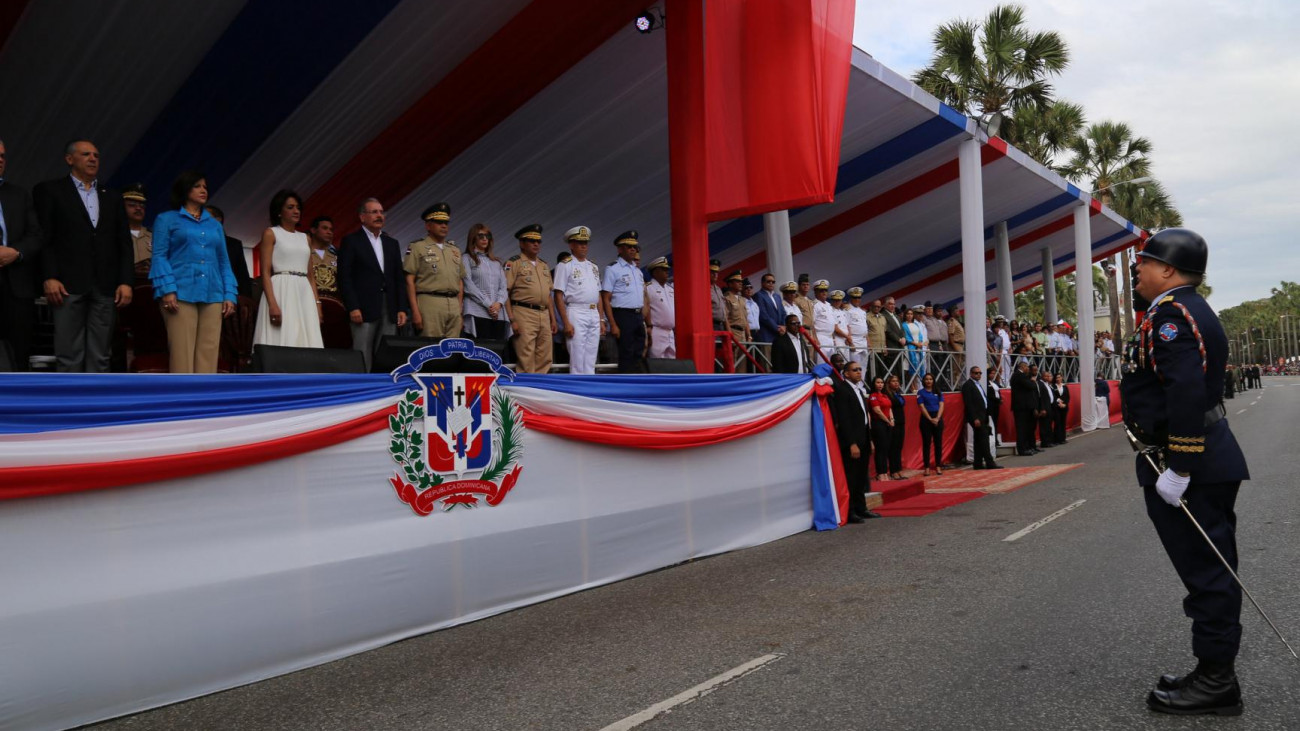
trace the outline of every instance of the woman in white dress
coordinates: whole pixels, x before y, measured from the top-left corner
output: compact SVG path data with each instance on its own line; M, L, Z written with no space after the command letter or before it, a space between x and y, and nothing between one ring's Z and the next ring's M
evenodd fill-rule
M509 336L505 307L506 289L503 265L493 254L493 236L486 224L476 223L470 228L466 248L467 256L463 258L464 314L462 331L478 339L506 340Z
M309 276L311 249L306 234L296 229L301 217L302 197L290 190L281 190L274 195L269 208L271 226L262 234L259 253L263 291L253 340L254 344L300 347L323 347L320 328L320 302L314 279Z

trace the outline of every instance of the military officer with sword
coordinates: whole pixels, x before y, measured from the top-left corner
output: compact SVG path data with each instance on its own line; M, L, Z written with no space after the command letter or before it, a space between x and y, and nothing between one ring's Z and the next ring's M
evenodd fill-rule
M1194 670L1182 676L1164 675L1146 700L1150 709L1165 713L1238 715L1243 707L1234 664L1241 638L1240 612L1243 588L1236 576L1237 563L1235 500L1242 481L1250 478L1245 458L1224 416L1222 393L1228 348L1226 336L1216 314L1196 291L1206 269L1208 246L1200 236L1186 229L1167 229L1152 236L1138 256L1134 274L1134 293L1149 304L1145 319L1127 347L1121 387L1125 423L1138 450L1137 477L1144 489L1148 515L1187 592L1183 610L1192 621L1192 651L1198 662Z

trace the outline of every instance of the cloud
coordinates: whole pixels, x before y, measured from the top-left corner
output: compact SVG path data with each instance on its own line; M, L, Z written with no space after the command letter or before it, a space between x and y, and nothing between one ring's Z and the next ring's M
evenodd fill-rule
M1060 32L1071 51L1071 66L1054 81L1058 96L1083 104L1090 120L1122 120L1154 144L1154 171L1172 195L1187 224L1210 241L1213 304L1220 309L1265 296L1282 279L1300 277L1300 249L1290 241L1300 226L1300 207L1294 194L1300 184L1300 141L1291 121L1300 117L1300 48L1292 41L1300 31L1300 4L1289 0L1201 0L1176 4L1144 0L1079 3L1074 0L1042 0L1024 3L1029 27ZM931 33L938 24L958 18L982 19L995 4L934 0L919 7L858 2L854 42L895 71L908 75L929 61Z

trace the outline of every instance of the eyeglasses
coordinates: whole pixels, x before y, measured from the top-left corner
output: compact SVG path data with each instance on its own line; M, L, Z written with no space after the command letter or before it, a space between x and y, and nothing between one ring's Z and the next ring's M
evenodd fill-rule
M863 370L859 367L851 367L853 368L848 368L847 367L846 372L860 372Z

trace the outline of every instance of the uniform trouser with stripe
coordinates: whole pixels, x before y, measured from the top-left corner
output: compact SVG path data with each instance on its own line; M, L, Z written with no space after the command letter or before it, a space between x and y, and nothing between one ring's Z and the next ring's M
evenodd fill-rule
M1219 663L1231 662L1238 654L1241 634L1240 614L1242 601L1242 591L1180 507L1169 506L1158 494L1154 486L1145 486L1144 491L1148 514L1175 569L1188 592L1183 602L1184 613L1192 620L1192 650L1198 659ZM1235 538L1236 518L1234 507L1241 482L1210 484L1192 484L1184 495L1189 509L1234 571L1238 571L1238 558Z
M222 325L222 302L208 303L178 302L176 312L162 311L168 341L170 373L216 373Z
M570 374L594 374L600 339L600 313L588 304L569 304L566 308L567 319L574 331L573 337L566 336L566 345L569 350Z
M649 358L676 358L674 330L670 328L652 327L650 329L650 337L651 341L649 351Z

